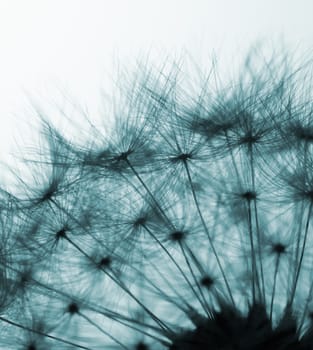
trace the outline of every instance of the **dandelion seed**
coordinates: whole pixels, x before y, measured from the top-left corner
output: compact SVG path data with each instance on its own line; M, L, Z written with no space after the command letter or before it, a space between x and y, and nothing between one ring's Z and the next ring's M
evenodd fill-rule
M90 130L73 141L41 115L43 143L38 151L38 159L22 158L29 167L29 172L13 172L20 181L20 189L14 194L0 190L0 347L4 349L47 350L63 349L186 350L223 349L283 349L304 350L312 348L313 265L312 246L313 176L311 102L309 88L297 89L303 78L299 70L292 74L279 59L264 63L261 70L255 68L250 55L236 83L218 87L208 78L196 89L192 83L183 83L183 66L175 63L169 73L167 64L159 73L147 68L137 73L132 85L125 81L118 100L112 100L112 124L96 125L88 119Z

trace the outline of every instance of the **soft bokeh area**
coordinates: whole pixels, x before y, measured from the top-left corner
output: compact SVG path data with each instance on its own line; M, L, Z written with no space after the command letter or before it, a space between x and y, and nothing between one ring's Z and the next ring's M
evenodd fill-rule
M311 16L313 12L313 3L309 0L291 1L287 0L200 0L190 1L182 0L160 1L132 0L30 0L26 1L10 0L0 0L0 110L1 122L0 159L5 162L10 161L10 155L19 151L15 145L20 144L20 151L35 138L37 121L32 105L41 105L48 109L55 104L62 109L70 100L78 102L89 115L99 116L104 95L103 91L115 92L112 83L119 67L131 66L138 59L146 57L155 62L160 62L168 56L177 57L187 52L200 66L205 63L214 55L221 65L225 59L225 66L236 61L251 46L265 43L270 47L284 46L291 47L293 52L307 56L310 52L313 36L313 28ZM62 113L53 112L52 119L62 119Z

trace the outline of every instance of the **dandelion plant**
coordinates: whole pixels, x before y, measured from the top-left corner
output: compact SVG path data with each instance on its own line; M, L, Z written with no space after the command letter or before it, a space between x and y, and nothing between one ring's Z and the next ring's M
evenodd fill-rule
M23 155L24 167L11 171L18 183L17 191L9 190L4 183L1 190L0 291L0 349L43 350L74 349L176 350L263 349L313 350L313 111L310 69L308 64L297 69L284 58L266 60L254 66L250 55L236 78L224 83L215 68L195 79L192 73L184 74L184 66L177 63L159 69L140 66L133 80L124 75L107 116L103 115L102 126L94 122L91 115L85 116L88 129L81 129L72 137L41 114L41 144L36 150Z

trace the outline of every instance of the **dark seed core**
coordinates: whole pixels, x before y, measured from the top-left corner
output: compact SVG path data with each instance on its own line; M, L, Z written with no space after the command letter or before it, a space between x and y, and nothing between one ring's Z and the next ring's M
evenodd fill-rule
M79 308L77 304L73 302L74 303L70 303L68 306L68 311L71 315L72 314L78 313L79 309Z
M273 245L273 252L278 253L276 254L281 254L285 253L286 249L285 245L284 245L281 243L277 243Z
M149 347L144 343L143 342L139 342L136 346L135 349L138 350L149 350Z
M296 350L311 349L310 345L306 347L308 340L311 345L312 335L308 334L303 338L300 339L297 329L293 320L285 317L278 324L274 326L267 314L264 306L260 305L251 305L248 313L244 315L234 307L229 307L225 306L219 311L213 312L211 316L200 323L195 329L185 331L178 335L173 340L169 350L216 350L220 349L253 350L272 350L281 349Z
M241 197L247 200L247 201L251 201L256 199L257 195L256 196L256 192L252 191L248 191L243 193L242 193Z
M101 258L101 260L99 262L99 266L102 267L108 267L110 266L112 261L110 257L109 256Z
M201 280L200 282L202 286L208 288L206 289L210 289L214 283L214 280L209 276L204 276Z
M128 157L132 152L132 150L127 150L127 151L120 153L121 154L117 156L116 159L118 161L125 161L129 158Z
M243 144L255 144L255 143L259 142L260 138L259 136L250 134L248 134L244 136L240 139L240 143Z
M187 160L192 158L192 154L190 153L184 153L180 154L172 158L171 159L172 162L186 162Z
M181 231L174 231L176 232L172 232L170 235L171 240L174 241L182 241L185 236L185 233Z
M141 226L145 224L147 220L146 219L145 217L139 217L139 218L135 220L134 225L137 226Z
M64 238L66 235L66 231L64 228L60 230L56 233L56 237L57 239Z

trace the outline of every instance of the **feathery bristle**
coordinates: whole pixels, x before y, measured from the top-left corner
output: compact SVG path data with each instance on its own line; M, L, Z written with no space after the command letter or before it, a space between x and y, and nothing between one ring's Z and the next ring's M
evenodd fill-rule
M31 168L32 178L25 178L22 173L14 172L20 183L19 194L2 191L0 219L1 231L0 260L0 347L4 349L123 349L127 350L282 349L313 349L313 274L313 235L311 218L313 214L313 122L312 95L302 70L287 71L273 61L267 62L258 70L253 70L250 57L238 79L231 84L217 87L207 79L196 89L187 90L191 84L181 81L182 67L173 66L173 72L147 70L139 72L137 80L122 90L120 103L113 106L113 125L95 126L89 140L83 135L84 143L66 137L65 130L59 130L42 116L42 133L45 143L32 160L22 157Z

